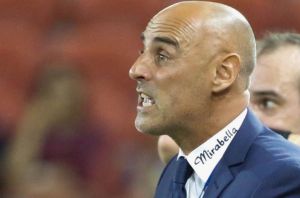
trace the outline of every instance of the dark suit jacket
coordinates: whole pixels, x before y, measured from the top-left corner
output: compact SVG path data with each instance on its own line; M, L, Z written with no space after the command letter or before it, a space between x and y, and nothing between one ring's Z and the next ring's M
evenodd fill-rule
M210 179L207 190L205 191L204 198L294 198L300 198L300 149L280 136L264 126L261 123L248 108L248 112L244 121L238 132L227 149L224 155L214 170L213 174ZM156 191L155 198L172 198L171 186L175 170L176 155L166 166L160 178Z

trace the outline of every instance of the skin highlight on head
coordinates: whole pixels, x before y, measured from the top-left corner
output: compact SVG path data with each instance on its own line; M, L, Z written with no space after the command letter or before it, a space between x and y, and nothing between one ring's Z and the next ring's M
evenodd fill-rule
M130 78L137 80L137 90L139 97L138 111L135 123L138 130L142 132L154 135L161 135L166 134L173 138L183 151L187 154L222 128L246 108L249 100L248 86L249 76L252 71L255 61L255 40L250 26L244 17L234 9L218 3L195 1L186 1L171 6L158 13L149 23L142 36L144 47L140 56L130 70Z

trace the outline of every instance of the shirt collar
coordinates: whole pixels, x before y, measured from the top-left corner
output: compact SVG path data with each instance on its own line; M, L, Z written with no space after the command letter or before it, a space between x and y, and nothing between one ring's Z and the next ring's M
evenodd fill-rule
M246 116L247 112L247 107L243 112L238 115L235 119L209 139L191 152L187 157L180 148L179 151L177 160L180 156L184 156L192 167L197 175L198 175L203 182L206 182L217 164L221 159L232 140L238 131L244 120Z

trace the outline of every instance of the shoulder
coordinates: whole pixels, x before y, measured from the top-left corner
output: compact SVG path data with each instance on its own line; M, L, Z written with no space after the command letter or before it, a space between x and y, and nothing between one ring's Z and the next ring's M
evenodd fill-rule
M245 157L244 162L231 169L235 177L235 187L242 184L249 187L249 193L253 196L248 196L253 198L268 197L291 197L295 197L300 195L300 148L286 140L282 137L267 129L264 132L259 134L252 143Z
M169 162L165 167L160 177L156 188L155 197L170 197L170 189L172 186L173 177L176 170L175 164L177 157L177 155L175 155Z
M258 136L256 138L249 150L249 156L255 156L258 158L260 158L265 161L267 160L272 161L295 161L297 164L300 160L300 147L292 143L285 139L281 136L272 131L267 129L262 133Z
M255 191L254 192L252 197L260 197L264 196L265 197L295 197L300 195L300 165L299 160L280 160L276 162L276 164L275 168L270 168L271 171L268 171L268 173L263 179L257 187Z
M165 180L171 178L173 176L173 172L175 172L175 163L177 159L177 154L172 158L171 159L165 167L162 173L161 174L160 179L159 177L158 185L160 184L162 180Z
M262 195L265 197L276 197L280 195L284 196L283 192L290 193L298 191L298 196L300 193L300 148L285 139L277 134L269 130L265 130L265 132L260 134L255 140L252 145L248 152L245 162L247 165L247 170L253 174L250 175L254 176L259 184L256 189L253 197L262 197Z

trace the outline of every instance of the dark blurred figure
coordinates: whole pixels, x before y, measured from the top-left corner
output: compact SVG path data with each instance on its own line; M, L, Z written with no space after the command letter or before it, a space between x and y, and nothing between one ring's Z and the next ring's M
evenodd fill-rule
M23 117L18 125L14 136L9 143L6 153L5 182L6 180L7 197L42 198L76 198L89 197L81 176L80 168L74 159L83 160L84 154L89 155L88 150L91 148L81 148L90 142L95 148L96 137L90 137L89 133L84 133L79 131L82 117L83 98L80 77L76 72L70 68L59 64L46 67L41 76L33 93L31 102L25 110ZM78 145L75 143L84 143L84 140L89 141L82 145ZM80 153L79 149L84 149L85 153Z

